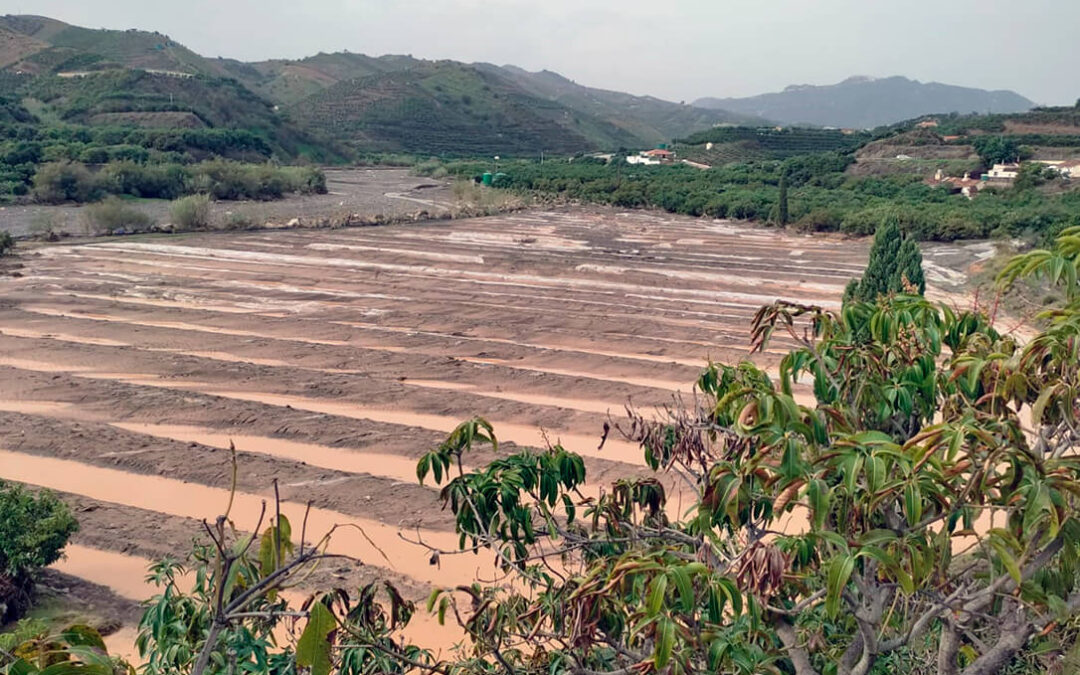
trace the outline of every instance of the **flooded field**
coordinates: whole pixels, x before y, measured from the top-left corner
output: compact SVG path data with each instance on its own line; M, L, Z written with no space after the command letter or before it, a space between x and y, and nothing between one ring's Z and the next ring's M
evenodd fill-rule
M798 236L747 225L612 211L566 209L459 221L348 230L142 237L24 248L22 277L0 279L0 477L57 490L75 505L82 528L60 569L132 600L152 594L131 578L153 558L184 553L201 520L222 512L228 498L231 441L240 453L234 516L239 526L251 527L277 479L288 515L298 518L305 501L313 501L309 532L349 523L332 547L365 563L333 571L341 584L388 575L416 598L430 587L465 582L491 563L485 556L444 557L438 568L400 533L450 548L457 542L433 486L416 484L414 463L460 421L477 414L492 420L504 450L558 441L585 456L592 489L645 470L640 451L615 435L599 449L603 423L630 401L641 407L663 406L678 391L687 392L705 361L745 359L749 322L759 305L783 298L837 307L845 282L861 272L868 243ZM759 360L772 368L787 345L780 340ZM470 459L474 465L494 457L487 449Z

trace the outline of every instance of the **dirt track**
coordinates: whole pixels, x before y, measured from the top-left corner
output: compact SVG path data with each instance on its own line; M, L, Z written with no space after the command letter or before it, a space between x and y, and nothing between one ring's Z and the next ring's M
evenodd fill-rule
M150 591L131 582L131 570L160 555L183 553L200 520L223 510L230 475L229 440L239 449L237 523L252 525L276 478L294 519L307 499L314 503L312 530L338 523L357 523L391 560L385 560L361 536L345 533L334 549L360 557L366 567L334 572L350 582L388 571L416 597L432 584L457 584L490 562L482 557L451 557L431 568L422 549L402 543L398 532L419 533L429 542L453 548L452 520L438 508L436 489L415 484L415 460L462 420L478 413L493 421L503 444L537 446L547 436L584 455L594 487L644 469L639 451L617 438L597 450L607 410L617 414L628 399L643 407L667 404L676 390L687 391L707 358L729 361L745 357L749 321L758 307L779 297L836 306L846 280L862 271L866 243L797 236L748 225L600 210L566 209L460 221L339 231L296 231L139 237L23 249L24 277L0 279L0 476L58 490L76 503L83 526L63 570L135 598ZM783 341L761 362L774 366ZM471 459L477 463L494 456L486 451Z

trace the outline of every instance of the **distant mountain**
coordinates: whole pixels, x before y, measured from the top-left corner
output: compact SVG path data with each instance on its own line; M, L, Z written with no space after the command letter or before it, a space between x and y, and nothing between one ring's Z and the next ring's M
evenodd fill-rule
M350 53L319 54L299 60L276 59L252 63L199 55L163 33L137 30L88 29L41 16L0 16L0 95L43 102L36 114L73 123L104 126L244 128L264 137L276 152L292 157L301 152L313 159L333 157L338 141L364 151L400 151L439 154L499 154L572 153L586 150L647 147L723 123L756 124L765 122L757 117L583 86L551 71L529 72L513 66L420 60L398 55L376 57Z
M832 86L792 85L782 91L745 98L703 98L693 102L697 107L723 109L734 113L759 116L789 125L802 124L851 128L871 128L895 123L928 114L958 113L1010 113L1027 111L1036 104L1013 91L991 91L934 83L924 83L897 76L885 78L853 77Z

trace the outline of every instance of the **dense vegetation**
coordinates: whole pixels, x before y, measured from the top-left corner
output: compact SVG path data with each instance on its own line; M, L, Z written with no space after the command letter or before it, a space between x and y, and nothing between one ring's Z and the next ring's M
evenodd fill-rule
M20 486L0 481L0 624L19 618L30 605L35 579L38 572L58 559L71 534L77 530L77 523L66 505L49 492L33 493Z
M1080 227L1063 232L1053 248L1019 256L1004 269L1002 284L1031 275L1062 287L1066 300L1046 313L1047 329L1023 346L996 331L984 314L954 310L913 295L883 295L873 302L847 301L839 312L781 302L760 309L751 326L753 350L766 350L778 330L798 345L784 356L775 379L752 363L709 365L698 379L695 399L653 420L633 410L613 430L639 443L652 474L623 479L595 497L580 494L587 479L583 457L559 446L503 454L489 465L467 470L473 450L497 442L494 427L478 417L464 422L417 464L420 481L433 478L460 534L459 551L428 549L433 565L444 555L490 553L499 580L432 590L426 608L441 622L458 623L465 637L461 649L439 657L398 637L418 609L388 584L374 583L354 591L324 589L297 603L281 592L326 560L331 531L311 544L280 514L246 534L223 515L210 525L185 564L164 560L150 571L161 592L147 603L137 642L147 675L227 673L373 675L380 673L575 675L715 672L727 675L1028 675L1075 672L1078 662L1076 618L1080 613L1080 463L1077 457L1080 389L1077 344L1080 333ZM37 635L0 654L0 671L7 675L106 675L124 666L106 658L100 639L89 629L74 627L53 638ZM813 402L797 402L792 386L800 378L813 384ZM662 475L684 490L672 509ZM292 626L299 639L279 639Z
M232 80L205 76L179 77L147 73L140 70L110 70L81 77L65 78L47 75L17 78L5 88L4 94L33 102L38 116L48 125L67 124L96 127L103 126L140 126L180 131L190 129L242 130L261 139L262 149L284 160L303 157L318 161L335 159L332 145L299 128L269 102Z
M32 195L38 202L51 203L95 201L107 195L126 195L145 198L173 199L190 194L206 194L220 200L252 199L257 200L277 199L288 193L326 193L325 176L320 170L308 167L279 167L267 164L245 164L223 160L211 160L193 165L172 164L141 164L131 161L123 161L106 164L99 171L92 171L81 163L64 161L41 165L33 179Z
M6 98L0 101L0 199L30 195L42 202L92 201L110 193L169 199L194 192L207 192L220 199L274 199L290 192L325 192L325 179L316 168L277 167L268 163L276 146L254 130L227 128L142 128L134 126L93 126L63 123L43 123L34 118L21 103ZM221 158L237 158L248 162L225 161Z
M849 155L829 153L793 157L783 161L747 162L701 170L684 165L646 166L581 159L568 163L519 161L501 164L496 187L557 195L566 199L628 207L652 207L689 215L779 222L779 183L786 176L789 220L796 228L813 231L835 231L858 235L872 235L887 213L897 217L905 233L919 240L949 240L995 236L1027 236L1046 242L1067 226L1080 224L1080 190L1054 193L1036 189L987 189L970 201L925 183L921 175L913 174L873 177L854 177L844 172L853 160ZM445 165L451 173L472 178L492 169L489 163L460 162Z

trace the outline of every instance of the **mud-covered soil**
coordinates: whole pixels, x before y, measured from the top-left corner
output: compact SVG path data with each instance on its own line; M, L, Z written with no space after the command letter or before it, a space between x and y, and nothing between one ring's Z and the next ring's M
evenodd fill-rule
M586 457L591 494L618 478L645 472L641 452L615 432L600 449L602 427L629 402L648 410L663 406L690 387L706 360L745 359L749 325L758 306L782 298L837 307L845 283L862 270L867 242L795 235L748 225L598 209L566 209L476 219L357 229L142 236L64 244L24 244L18 277L0 277L0 477L58 491L76 507L82 527L59 570L133 600L150 596L140 573L152 559L185 553L204 519L217 516L228 502L234 444L238 467L232 516L239 528L253 527L276 482L288 517L298 523L310 501L309 533L342 524L331 550L357 558L319 580L349 585L386 575L418 598L433 584L454 585L490 569L490 556L444 556L437 568L428 564L428 551L404 540L419 538L436 547L455 548L451 517L441 510L436 486L417 484L414 463L461 421L478 414L494 422L502 452L557 441ZM789 344L780 336L758 362L772 369ZM496 456L486 447L467 460L477 465Z

